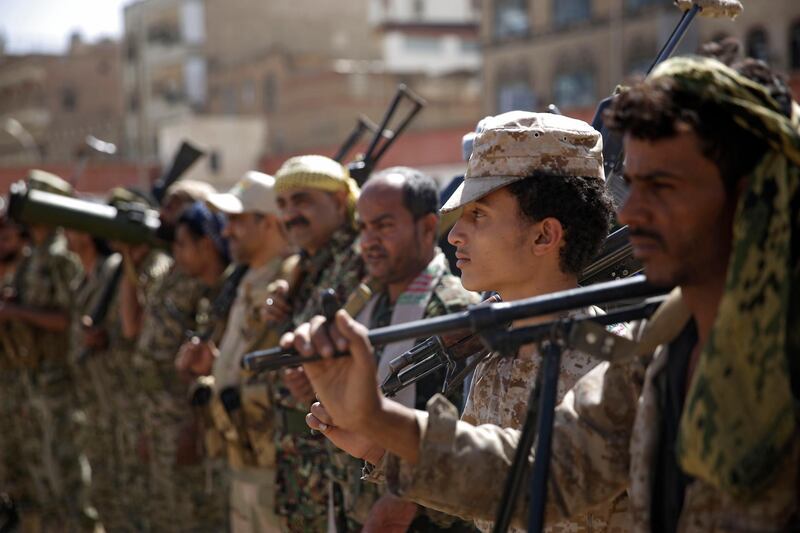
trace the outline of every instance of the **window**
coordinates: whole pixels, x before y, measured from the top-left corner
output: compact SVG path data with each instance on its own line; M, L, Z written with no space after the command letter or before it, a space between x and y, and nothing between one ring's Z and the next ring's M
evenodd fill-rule
M595 103L595 84L594 73L590 70L581 69L579 70L560 74L555 77L553 93L555 103L560 109L591 106Z
M242 103L244 107L248 108L252 107L255 103L256 97L256 89L255 85L252 81L248 80L243 85L241 91L241 97Z
M494 36L498 39L502 39L518 37L527 35L529 29L527 0L496 0L494 12Z
M408 51L416 53L436 53L440 50L441 40L433 37L414 36L410 36L405 39L405 46Z
M767 32L763 29L757 28L749 31L746 38L746 50L747 56L753 58L765 61L769 61L769 46Z
M518 76L518 77L507 79L502 79L498 82L497 99L497 112L502 113L514 110L518 110L533 111L537 105L537 99L527 76Z
M62 109L69 112L76 110L77 106L77 94L73 88L64 88L61 93L61 97Z
M800 70L800 19L791 26L789 34L789 64L791 69L796 70Z
M553 0L554 22L556 26L561 27L591 19L591 4L590 0Z
M237 93L235 87L230 86L223 89L222 98L222 107L223 113L228 114L236 114L238 110Z
M424 0L413 0L413 12L415 19L419 20L423 19L425 11L425 4Z
M265 112L270 113L275 112L277 108L278 89L276 76L273 74L269 74L264 78L263 91L263 107Z

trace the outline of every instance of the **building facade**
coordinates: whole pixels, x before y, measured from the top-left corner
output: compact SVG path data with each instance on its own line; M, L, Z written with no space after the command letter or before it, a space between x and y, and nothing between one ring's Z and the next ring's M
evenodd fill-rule
M669 0L496 0L484 3L481 20L481 36L484 64L483 78L484 86L483 109L490 114L515 109L540 110L552 103L565 113L590 120L598 101L610 94L615 86L633 74L645 72L679 19L681 13ZM734 37L742 41L747 55L766 60L780 71L796 76L800 69L800 3L795 0L747 0L743 14L734 21L697 17L677 51L681 53L695 52L702 43L725 37Z
M86 142L88 135L120 147L123 140L123 109L120 52L119 45L113 41L105 40L92 44L85 43L75 34L66 53L62 55L36 54L14 55L0 55L0 165L32 165L79 160L87 157L108 159L110 154L95 151Z

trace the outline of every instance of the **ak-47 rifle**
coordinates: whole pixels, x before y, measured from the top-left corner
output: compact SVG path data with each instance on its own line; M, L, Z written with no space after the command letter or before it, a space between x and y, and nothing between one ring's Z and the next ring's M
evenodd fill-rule
M373 329L369 331L368 338L373 346L382 345L397 341L459 332L466 330L484 335L516 320L545 315L589 306L632 301L665 294L668 289L651 285L642 275L629 278L510 302L501 302L476 306L463 312L409 322L404 324ZM280 347L248 353L243 357L242 366L251 371L273 370L320 360L320 356L303 357L293 350L284 350ZM346 353L336 353L336 357L349 355Z
M367 131L377 134L380 132L377 125L364 115L359 115L356 125L340 147L333 159L340 163L344 160L346 156L360 140ZM385 131L381 133L385 136L389 134Z
M404 84L400 84L380 124L374 133L374 136L367 150L362 157L349 164L350 175L361 186L369 177L377 163L391 146L403 132L417 114L426 104L425 100L413 92ZM389 124L404 98L410 101L411 107L406 115L393 130L388 129Z

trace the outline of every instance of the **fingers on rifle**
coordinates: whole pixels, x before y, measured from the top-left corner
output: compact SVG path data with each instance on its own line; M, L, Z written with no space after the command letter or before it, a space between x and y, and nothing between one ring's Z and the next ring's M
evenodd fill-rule
M337 328L349 347L352 356L358 359L363 363L365 358L372 359L372 350L367 335L368 331L365 326L352 319L346 311L341 310L337 312L336 319Z
M317 353L318 353L324 357L332 357L335 351L333 343L329 334L329 328L324 317L320 316L314 316L311 321L312 342Z
M323 433L329 429L329 426L318 419L312 413L307 414L305 419L307 424L311 429L319 431Z
M334 423L327 411L321 403L317 402L311 405L310 412L311 415L321 422L328 425L334 425Z
M294 347L301 355L310 356L314 354L313 346L311 342L311 323L303 323L294 330Z
M282 348L287 349L293 346L294 342L294 337L295 337L293 332L285 332L281 337L279 343Z

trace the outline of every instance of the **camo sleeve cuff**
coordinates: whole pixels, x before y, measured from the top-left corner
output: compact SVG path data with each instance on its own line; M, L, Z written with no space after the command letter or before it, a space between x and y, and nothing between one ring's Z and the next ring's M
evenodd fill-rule
M417 417L421 438L419 461L416 465L411 465L394 456L389 456L385 462L385 473L387 485L390 491L399 496L430 508L467 519L493 519L508 467L512 461L518 436L518 431L491 426L474 426L459 420L458 410L441 395L436 395L427 403L428 413L418 412Z

